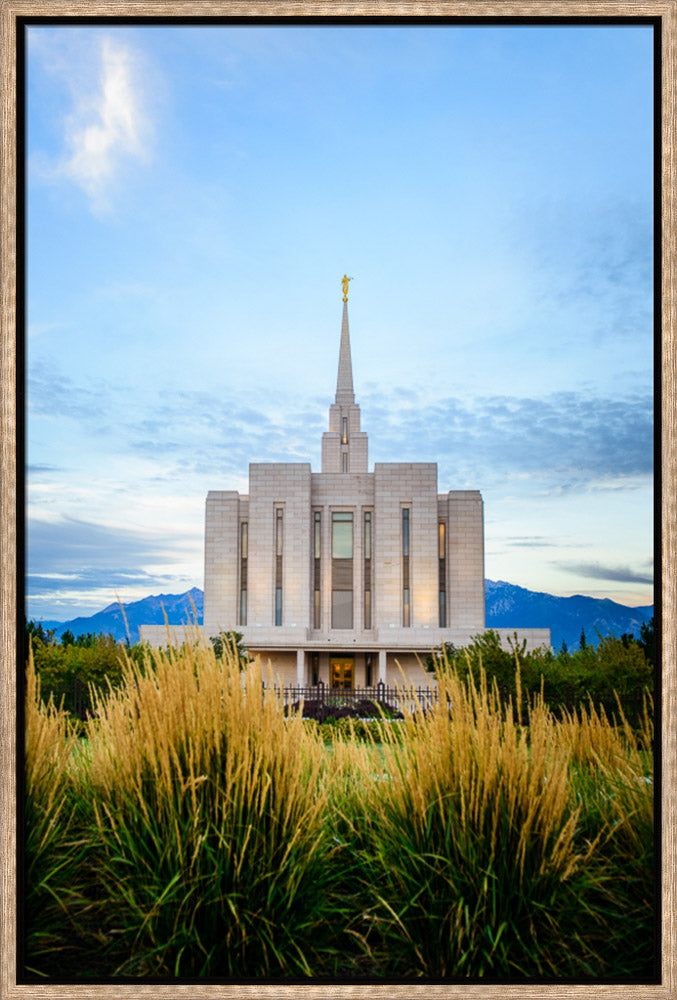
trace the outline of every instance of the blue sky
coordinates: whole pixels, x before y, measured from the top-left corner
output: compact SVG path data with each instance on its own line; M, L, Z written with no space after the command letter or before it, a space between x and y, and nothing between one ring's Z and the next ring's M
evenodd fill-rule
M492 26L123 26L35 25L27 29L27 614L64 620L113 602L202 586L204 500L208 489L247 489L248 461L308 461L319 472L321 436L335 389L344 271L353 276L349 304L355 389L373 461L438 461L440 489L481 489L485 504L486 576L553 593L602 595L634 606L653 602L652 34L649 26Z

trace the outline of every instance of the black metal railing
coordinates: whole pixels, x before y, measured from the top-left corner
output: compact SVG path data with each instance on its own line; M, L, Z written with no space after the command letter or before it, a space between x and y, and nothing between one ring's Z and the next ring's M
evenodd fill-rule
M401 713L424 714L439 702L437 689L426 686L409 686L387 685L382 682L372 686L345 688L332 687L321 681L315 685L273 685L264 687L286 711L298 709L303 701L303 715L321 721L330 716L340 717L346 715L378 718L382 713L387 717L401 717ZM564 695L552 700L550 707L555 717L559 717L565 712L575 711L580 705L589 710L589 699L577 696L572 686ZM638 697L627 697L623 699L623 711L631 725L637 725L642 718L643 702ZM610 719L619 714L617 702L593 699L596 709L603 709ZM505 707L511 702L518 712L514 693L506 686L500 686L499 697ZM523 693L519 714L523 724L527 724L529 719L528 704L533 698Z
M342 688L330 686L321 681L316 685L306 686L290 685L265 687L285 709L297 708L303 701L305 715L324 717L335 713L341 715L355 712L368 717L379 717L382 711L385 715L399 715L403 710L415 713L429 709L437 702L437 690L426 686L408 687L391 686L381 682L372 686Z

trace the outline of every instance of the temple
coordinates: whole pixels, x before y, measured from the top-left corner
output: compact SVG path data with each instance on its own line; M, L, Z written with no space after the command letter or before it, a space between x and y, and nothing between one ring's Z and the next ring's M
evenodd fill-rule
M317 685L345 688L400 683L403 675L411 682L421 682L421 660L444 641L461 647L485 629L483 500L478 490L438 491L437 464L428 462L376 463L369 472L367 435L361 428L361 416L354 392L348 312L348 278L344 276L342 316L336 390L322 442L321 472L313 472L309 463L251 463L247 496L234 491L209 491L206 502L204 599L204 633L208 638L233 629L243 634L243 647L269 661L280 684ZM531 647L551 644L548 629L517 629ZM166 643L166 629L147 626L142 629L144 640Z

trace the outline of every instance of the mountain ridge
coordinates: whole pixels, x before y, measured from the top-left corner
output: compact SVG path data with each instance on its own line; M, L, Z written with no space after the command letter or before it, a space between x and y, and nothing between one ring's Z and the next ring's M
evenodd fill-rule
M606 598L594 598L583 595L560 597L543 592L535 591L504 581L487 580L485 586L486 628L550 628L552 646L557 651L565 641L570 650L577 647L583 629L589 644L595 644L599 636L633 634L638 637L642 625L653 617L653 605L634 607L623 605ZM68 629L76 636L85 633L110 634L120 641L127 637L126 618L131 642L138 642L140 624L164 624L166 613L168 625L180 625L195 620L201 625L203 609L203 591L196 586L184 593L152 595L134 602L123 603L124 613L117 601L91 616L81 616L65 621L41 620L44 629L53 630L57 639Z
M533 591L504 581L485 580L486 627L531 628L550 627L552 647L557 651L565 641L569 648L577 648L583 629L589 644L595 644L599 637L629 633L639 636L641 625L647 623L654 615L654 605L631 607L615 602L608 598L594 598L584 595L561 597L542 592Z

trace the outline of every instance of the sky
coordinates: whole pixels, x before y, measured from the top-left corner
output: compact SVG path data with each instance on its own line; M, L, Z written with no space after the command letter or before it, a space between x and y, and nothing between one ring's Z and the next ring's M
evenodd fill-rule
M439 490L480 489L485 509L485 576L538 591L606 597L633 606L653 602L653 39L650 25L512 25L493 25L33 25L26 27L26 614L34 619L64 620L153 594L182 592L203 583L204 505L208 489L247 491L249 461L308 461L319 472L321 439L336 386L344 272L351 276L349 308L355 394L369 439L369 462L437 461Z

